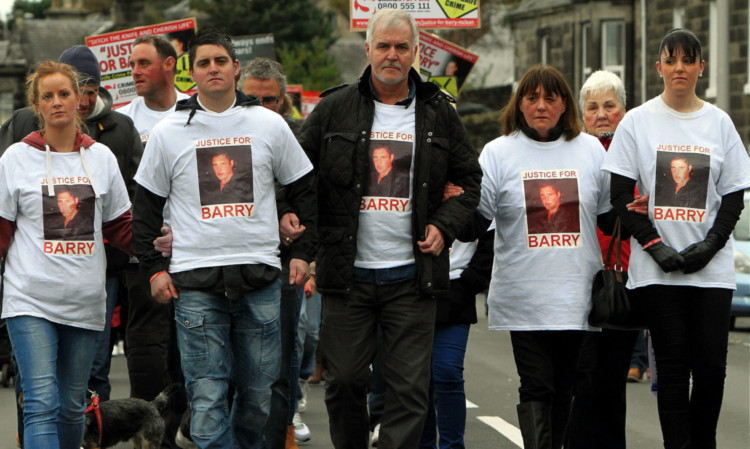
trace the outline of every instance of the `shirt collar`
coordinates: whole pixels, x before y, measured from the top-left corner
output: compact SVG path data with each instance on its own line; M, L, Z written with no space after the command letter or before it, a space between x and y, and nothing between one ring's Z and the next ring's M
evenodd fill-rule
M395 105L399 105L408 108L415 97L416 91L416 86L413 80L409 77L408 79L409 91L407 98L404 99L395 103ZM373 82L371 77L368 79L370 90L375 100L382 103L377 94L374 88Z

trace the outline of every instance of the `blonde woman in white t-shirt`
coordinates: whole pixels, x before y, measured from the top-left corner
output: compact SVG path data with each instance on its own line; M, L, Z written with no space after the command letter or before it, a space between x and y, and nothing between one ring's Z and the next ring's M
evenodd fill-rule
M95 353L97 339L104 326L105 308L105 264L103 237L120 249L130 252L131 220L128 196L114 156L109 149L81 133L77 111L79 92L76 72L69 65L45 61L28 78L28 99L44 127L8 148L0 160L0 250L6 258L2 318L6 319L7 327L20 374L24 398L24 447L28 449L41 448L79 448L82 443L87 384ZM63 223L59 216L63 211L55 197L75 190L76 194L66 195L68 202L74 196L78 219L67 224L88 231L76 233L74 239L51 237Z
M696 96L696 86L705 68L700 42L691 31L673 28L661 41L656 68L665 85L662 94L630 111L621 122L602 167L612 173L612 205L632 234L628 287L644 302L658 369L658 408L665 448L716 448L716 429L721 407L726 369L729 317L732 294L735 284L731 234L743 207L743 189L750 187L750 162L743 144L727 114ZM627 212L626 202L632 201L636 182L639 192L650 196L648 217ZM687 178L690 184L689 201L678 200L683 197Z

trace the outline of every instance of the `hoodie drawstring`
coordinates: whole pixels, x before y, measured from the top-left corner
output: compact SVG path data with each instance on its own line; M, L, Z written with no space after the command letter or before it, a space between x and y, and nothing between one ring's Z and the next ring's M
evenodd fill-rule
M52 175L52 160L50 146L46 142L45 144L47 175L47 189L49 197L54 197L55 193ZM85 153L87 151L82 144L79 151L83 167L92 188L97 199L101 198L95 185L93 177L88 165Z
M94 192L96 199L100 198L99 194L97 189L91 172L88 165L85 153L86 151L82 144L79 151L83 167L86 174L89 180L89 182Z
M46 159L47 175L47 183L48 197L55 197L54 187L52 179L52 166L51 151L49 145L45 142Z

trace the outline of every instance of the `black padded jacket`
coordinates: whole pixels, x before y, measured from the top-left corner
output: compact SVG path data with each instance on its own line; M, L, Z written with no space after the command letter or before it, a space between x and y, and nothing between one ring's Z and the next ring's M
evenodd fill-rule
M322 99L303 124L299 136L300 143L315 167L318 187L318 228L320 242L316 259L317 270L316 287L323 293L348 296L353 285L354 263L357 251L357 234L361 201L368 171L368 152L375 107L370 83L371 71L369 66L357 83L331 89L322 94ZM426 225L433 224L442 232L447 249L478 205L482 173L478 161L478 156L452 104L453 99L442 92L432 83L422 81L413 68L408 75L416 87L415 146L412 207L412 224L413 246L417 269L417 289L426 296L449 290L449 253L445 250L438 256L421 254L416 241L424 240ZM442 202L444 186L449 181L462 187L464 194Z

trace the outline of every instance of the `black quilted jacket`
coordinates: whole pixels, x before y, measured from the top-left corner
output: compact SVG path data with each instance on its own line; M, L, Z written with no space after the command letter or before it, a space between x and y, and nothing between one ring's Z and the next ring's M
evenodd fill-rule
M369 82L371 74L369 66L358 82L325 92L322 99L302 126L299 141L314 165L318 179L318 226L320 243L316 260L316 282L322 293L348 295L352 287L360 204L368 170L368 150L374 114L374 103ZM451 103L452 99L444 94L432 83L423 82L413 68L409 75L416 85L416 147L412 205L413 245L416 262L418 287L423 294L431 296L449 288L449 253L445 249L438 257L422 254L415 243L424 239L426 225L433 224L442 232L447 249L478 205L482 172L478 163L477 153L470 143L467 133ZM465 193L441 203L444 187L448 180L462 187Z

